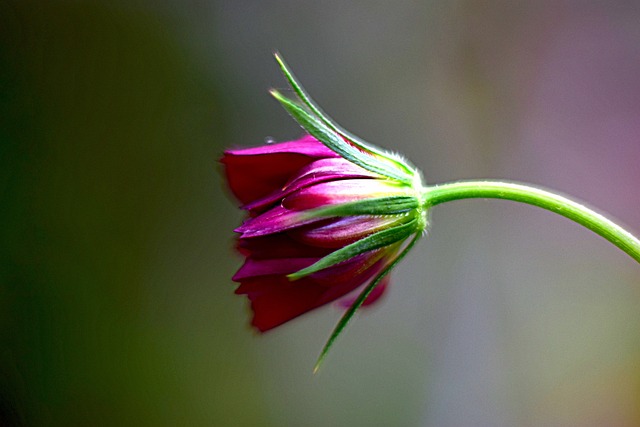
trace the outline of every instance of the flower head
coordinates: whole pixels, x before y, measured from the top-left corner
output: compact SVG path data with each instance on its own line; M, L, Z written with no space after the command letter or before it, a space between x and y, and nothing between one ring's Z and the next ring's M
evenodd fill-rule
M419 196L412 187L369 171L342 158L311 136L306 136L298 140L254 148L227 151L223 159L230 188L248 212L248 218L238 229L238 248L247 260L232 279L240 283L235 293L248 295L254 315L252 323L259 331L269 330L308 311L344 296L375 278L399 253L404 241L424 228L424 219L419 208ZM386 285L386 281L376 286L376 292L369 295L364 304L370 303L379 297Z
M253 312L252 325L262 332L269 330L313 309L348 295L357 289L362 288L357 298L351 298L350 307L330 339L320 359L360 305L372 304L381 295L388 283L388 273L407 252L427 226L426 212L421 199L422 182L420 173L399 157L371 146L345 131L328 118L307 95L280 58L276 57L302 103L287 98L274 90L272 94L309 134L297 140L251 148L226 151L222 160L229 186L249 216L237 230L239 250L247 259L232 279L240 284L235 293L248 296Z

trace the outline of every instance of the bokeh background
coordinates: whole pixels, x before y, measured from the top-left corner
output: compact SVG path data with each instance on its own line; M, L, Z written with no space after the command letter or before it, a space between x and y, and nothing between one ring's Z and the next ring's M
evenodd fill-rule
M640 229L640 11L636 1L319 1L295 0L179 1L1 1L0 9L0 426L454 426L640 426L640 268L628 257L592 233L547 212L502 201L463 201L441 206L433 212L431 232L395 272L393 286L381 305L361 313L337 344L319 375L310 373L317 354L341 313L336 307L326 307L261 337L249 329L246 300L233 295L231 276L242 260L232 250L232 230L242 219L222 180L218 160L224 147L258 145L267 137L283 140L298 137L302 131L268 95L267 88L286 86L271 55L278 48L314 97L342 125L370 141L407 155L432 183L465 178L503 178L530 182L572 195L606 211L638 233Z

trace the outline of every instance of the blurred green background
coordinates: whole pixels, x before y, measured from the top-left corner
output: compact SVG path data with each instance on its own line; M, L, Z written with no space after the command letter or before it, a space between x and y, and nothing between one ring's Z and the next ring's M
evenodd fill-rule
M310 374L316 356L341 312L328 306L261 337L249 330L246 300L234 295L230 277L242 261L232 250L233 229L242 217L223 186L218 160L224 147L258 145L268 136L284 141L302 133L265 90L286 86L270 53L278 48L317 101L341 124L368 140L408 156L431 183L464 178L509 178L557 189L603 209L640 233L640 7L632 1L304 1L0 1L0 425L5 426L581 426L640 426L640 267L610 244L563 219L529 207L497 201L458 202L437 208L430 233L394 273L394 284L382 304L361 314L334 348L320 375Z

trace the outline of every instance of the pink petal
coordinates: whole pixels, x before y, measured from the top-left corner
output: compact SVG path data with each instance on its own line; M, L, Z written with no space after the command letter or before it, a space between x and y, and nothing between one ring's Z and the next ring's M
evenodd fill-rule
M300 170L296 177L286 184L286 189L299 189L308 186L308 185L326 181L325 177L331 177L331 180L353 178L381 178L380 176L352 163L345 159L341 158L328 158L315 161Z
M297 171L291 180L281 188L277 189L268 195L243 206L244 209L254 212L259 212L269 207L291 193L297 190L311 185L329 181L354 178L377 178L379 176L364 169L342 158L327 158L314 161L306 166Z
M394 185L387 181L372 179L348 179L346 180L334 181L322 183L304 188L284 198L282 205L288 209L295 210L303 210L316 208L328 205L346 203L369 198L408 194L408 189Z
M293 228L307 224L323 220L322 218L302 219L300 213L288 210L279 205L270 210L254 218L247 219L241 226L234 230L239 233L242 233L241 238L248 238L262 236L281 232Z

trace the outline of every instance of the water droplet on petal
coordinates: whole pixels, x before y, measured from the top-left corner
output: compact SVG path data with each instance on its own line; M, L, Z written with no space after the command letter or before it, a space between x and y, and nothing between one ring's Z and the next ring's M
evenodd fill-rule
M265 145L266 144L272 144L276 142L275 138L270 136L268 136L264 138Z

